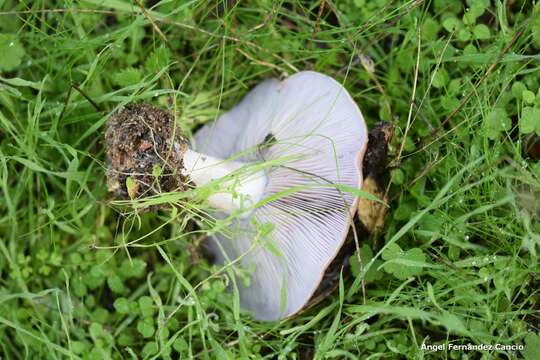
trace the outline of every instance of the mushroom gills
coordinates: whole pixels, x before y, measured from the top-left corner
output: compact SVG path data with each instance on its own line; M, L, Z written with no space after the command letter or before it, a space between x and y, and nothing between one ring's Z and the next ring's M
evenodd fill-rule
M207 245L218 263L238 265L240 273L248 274L249 284L238 280L241 306L252 312L256 320L278 320L295 314L305 306L320 284L326 270L343 245L357 207L357 198L351 192L343 191L341 186L359 188L362 184L362 162L367 142L367 130L362 114L346 90L332 78L315 72L307 71L298 73L282 81L267 80L257 86L235 107L214 122L203 127L194 135L195 151L222 159L232 158L243 163L265 161L274 165L266 170L267 180L260 204L244 218L233 218L225 231L212 236ZM228 218L229 211L215 211L216 218Z
M349 265L349 259L357 249L355 238L362 239L378 234L382 230L386 213L386 205L387 199L385 191L388 182L387 175L387 156L389 144L393 136L394 127L391 123L383 122L375 125L369 133L368 144L363 164L363 172L364 178L362 190L371 194L383 201L383 204L364 198L359 199L357 218L354 221L355 231L351 229L343 246L328 268L319 286L306 307L311 307L323 300L337 288L340 276L348 277L352 274Z

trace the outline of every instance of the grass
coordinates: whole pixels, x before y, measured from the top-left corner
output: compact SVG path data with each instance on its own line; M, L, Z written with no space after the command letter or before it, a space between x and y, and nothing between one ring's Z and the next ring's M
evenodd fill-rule
M0 342L0 358L234 358L398 358L459 359L515 358L538 359L539 329L540 162L526 149L540 134L540 7L529 1L362 1L133 1L120 0L48 1L0 1ZM180 128L187 134L233 106L259 81L309 69L323 72L341 81L358 103L370 126L384 119L397 125L390 156L389 211L382 234L361 241L366 287L363 293L359 265L352 260L354 278L341 280L339 290L323 302L293 318L277 323L257 323L239 309L237 293L226 293L227 272L197 255L199 241L223 224L199 216L209 210L202 201L191 203L181 194L164 195L156 201L178 204L178 210L140 213L135 206L112 203L107 195L103 146L104 123L111 112L130 101L146 101L175 111ZM487 344L524 345L522 350L423 351L421 344Z

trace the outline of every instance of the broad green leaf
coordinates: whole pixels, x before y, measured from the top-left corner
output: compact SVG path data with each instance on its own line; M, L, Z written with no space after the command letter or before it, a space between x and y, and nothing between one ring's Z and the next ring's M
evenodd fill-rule
M403 184L403 183L405 179L405 174L404 174L402 169L395 169L391 171L391 182L397 185Z
M511 127L511 121L507 114L505 110L501 108L496 108L489 113L484 120L484 132L487 137L493 140L498 138L501 132L509 130Z
M9 71L13 70L18 66L19 66L25 53L24 49L15 34L0 34L0 71Z
M382 252L382 258L387 261L382 266L384 270L399 279L404 280L412 276L418 275L422 272L422 268L428 265L426 262L426 258L421 249L415 248L410 249L405 252L396 244L392 243Z
M455 17L449 17L445 19L444 19L442 23L442 25L446 31L451 33L452 32L456 31L462 27L462 24L460 20Z
M474 34L474 38L478 40L482 40L489 39L491 35L491 33L489 27L484 24L480 24L476 25L473 32Z
M16 87L28 87L32 88L36 90L40 90L42 86L43 82L34 82L19 78L6 78L0 77L0 81Z
M22 164L31 170L36 172L40 172L67 179L72 180L76 182L81 183L84 177L84 172L76 172L70 171L58 172L49 170L39 164L25 158L22 158L18 156L13 156L12 159Z
M92 322L89 328L89 332L92 338L96 339L102 336L104 332L103 328L101 324L96 322Z
M471 38L471 32L464 28L458 30L457 35L458 40L465 42L469 41Z
M449 313L445 313L438 318L438 319L442 326L443 326L449 331L454 333L463 334L468 334L468 330L467 329L464 325L462 320L457 316L453 314Z
M521 352L523 356L526 360L539 360L539 355L538 357L540 346L540 333L531 332L524 338L525 346Z
M454 109L459 106L460 101L454 96L449 94L446 94L448 95L442 97L441 102L441 104L445 110L450 111Z
M152 319L148 318L143 320L139 320L137 323L137 329L142 336L146 338L150 337L154 334L155 330Z
M151 297L147 296L143 296L138 300L140 310L142 315L145 316L150 316L153 314L154 310L154 303Z
M180 353L181 353L187 350L189 345L185 339L181 337L177 337L173 344L174 351L175 350Z
M463 15L462 20L465 25L471 25L476 23L477 16L476 12L472 11L468 11Z
M142 77L142 70L130 67L122 70L114 75L113 79L117 85L126 87L132 85L134 85L141 81Z
M476 8L484 10L488 8L490 5L490 0L467 0L466 2L468 6L472 8Z
M155 354L159 351L159 347L157 343L155 341L151 341L151 342L146 343L142 350L142 356L143 354L144 358L148 358L150 356Z
M442 67L440 67L437 71L433 77L432 85L436 88L443 88L449 81L449 76L447 71Z
M145 273L146 263L141 259L136 258L131 261L128 258L121 263L119 275L126 278L134 278L142 276Z
M112 275L112 276L107 277L107 283L110 289L115 293L123 293L125 290L125 288L122 281L120 277L116 275Z
M516 98L521 99L523 91L527 90L527 87L522 82L518 81L517 81L512 84L511 92L512 90L512 95Z
M432 41L437 39L437 35L439 31L441 28L441 26L438 21L437 21L432 18L427 18L424 22L422 26L422 33L423 37L427 40L431 40Z
M167 67L169 63L170 57L170 52L167 48L163 47L159 47L152 52L145 61L144 66L148 72L152 73L156 73Z
M540 130L540 109L531 107L524 107L521 116L519 120L519 129L522 134L528 134L533 132L536 130L538 133Z
M382 263L382 261L377 259L365 274L364 279L366 283L370 283L381 279L383 274L381 271L377 270ZM362 267L359 261L358 256L358 251L350 256L349 260L352 274L355 276L360 276ZM359 251L363 267L373 258L373 253L371 249L368 245L364 244Z
M130 311L129 300L125 298L121 297L116 300L115 301L113 305L117 312L118 312L121 314L128 314Z

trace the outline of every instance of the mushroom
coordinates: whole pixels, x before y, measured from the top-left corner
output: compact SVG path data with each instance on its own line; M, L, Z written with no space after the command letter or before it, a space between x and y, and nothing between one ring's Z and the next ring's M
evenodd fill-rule
M266 170L255 187L253 179L247 183L249 190L242 184L240 192L249 193L255 201L270 198L274 199L253 209L248 216L233 219L230 228L233 236L216 233L209 242L211 252L221 264L239 259L244 268L255 268L250 274L249 285L239 284L241 306L252 311L255 318L261 320L277 320L293 315L303 308L317 289L327 268L345 241L358 201L353 193L340 190L344 187L362 188L362 161L367 143L367 128L360 110L345 89L334 79L316 72L307 71L298 73L282 81L268 80L257 86L238 105L215 122L204 127L195 134L196 151L215 157L228 158L237 154L243 154L236 160L243 163L287 159L282 166L276 166ZM254 221L259 224L272 223L274 228L256 249L252 247L255 234ZM217 213L217 217L224 217L225 213ZM291 189L298 189L290 194L286 192ZM285 194L281 198L275 194Z
M201 128L194 136L195 146L192 150L183 146L183 138L172 136L164 142L177 151L171 165L160 156L169 172L168 176L188 179L197 187L216 182L222 187L208 198L216 218L224 218L232 214L227 231L212 235L208 241L209 250L220 264L233 263L247 271L250 284L238 283L241 305L259 320L279 320L295 314L306 305L319 286L324 274L344 243L357 208L358 199L353 190L362 188L362 163L368 140L367 128L362 115L356 104L343 86L328 76L313 71L303 71L281 81L274 79L267 80L255 87L238 105L215 121ZM109 169L109 178L116 178L110 189L124 195L128 192L124 184L126 174L132 173L135 180L139 179L136 163L128 169ZM150 152L157 146L137 146L149 137L144 135L138 140L130 140L138 151ZM118 156L111 148L117 149L120 144L107 140L109 164L115 163L111 156ZM120 115L110 117L108 134L115 133ZM146 121L153 138L163 138L154 134L164 130L163 121L158 130ZM139 194L147 192L152 186L146 182L137 186ZM116 139L120 136L110 135L107 139ZM171 125L165 133L171 134ZM181 158L181 165L175 160ZM119 179L118 173L125 177Z

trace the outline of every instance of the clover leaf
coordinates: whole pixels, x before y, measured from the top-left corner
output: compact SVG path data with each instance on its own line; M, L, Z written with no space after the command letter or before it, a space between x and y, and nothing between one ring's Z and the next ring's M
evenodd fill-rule
M441 26L438 21L435 20L431 18L427 18L424 22L422 26L422 33L424 38L432 41L437 39L437 35L439 31L441 28Z
M373 257L373 253L370 247L364 244L361 248L350 257L350 265L352 274L356 277L361 275L361 271L362 267L358 258L358 252L360 255L360 259L364 268L370 262ZM372 265L365 274L364 279L365 283L369 283L373 282L382 278L382 272L378 270L379 266L382 264L382 260L375 260Z
M484 24L480 24L476 25L473 32L474 32L474 38L478 40L482 40L489 39L491 35L491 33L489 27Z
M119 275L124 278L134 278L141 277L145 273L146 263L141 259L136 258L131 260L131 261L127 259L122 262L119 270Z
M155 331L153 319L150 317L148 318L143 319L145 320L139 320L137 323L137 329L140 334L144 337L146 338L151 337L154 333Z
M462 24L460 20L455 17L451 16L446 18L442 21L442 25L445 30L450 33L455 31L461 28Z
M525 346L524 348L521 352L523 356L526 360L537 360L538 358L538 349L540 349L540 334L538 333L530 333L524 338Z
M184 351L188 350L189 346L187 342L184 338L180 337L178 337L173 343L173 349L180 353Z
M496 108L488 114L484 120L484 133L489 139L494 140L498 138L501 132L509 130L511 127L511 121L506 112L503 108Z
M121 297L121 298L116 299L113 304L114 307L118 313L123 314L128 314L130 311L130 307L129 300L125 298Z
M531 133L535 131L540 137L540 109L531 107L524 107L519 122L519 129L522 134L527 134Z
M527 90L527 88L525 84L524 85L521 81L517 81L513 83L512 86L511 90L513 97L520 99L522 98L523 91Z
M0 56L0 70L9 71L14 70L21 62L24 55L24 49L14 34L0 34L0 52L3 56Z
M148 296L142 296L138 301L141 314L144 316L152 316L152 315L154 311L154 304L152 298Z
M438 88L442 88L449 82L450 78L448 73L443 67L439 68L435 74L434 74L432 83L433 87Z
M154 341L153 341L146 343L147 344L143 347L142 354L145 358L151 357L150 356L155 354L159 351L159 347L158 344Z
M108 276L107 279L107 283L112 292L117 293L121 293L125 292L126 289L121 279L118 275L114 274L115 275Z
M471 32L468 30L464 28L458 30L457 35L458 40L465 42L469 41L471 38Z
M382 258L387 261L383 265L384 270L399 279L404 280L412 276L419 275L422 271L423 264L425 263L426 258L421 249L417 248L414 248L404 251L395 243L388 246L382 253Z

